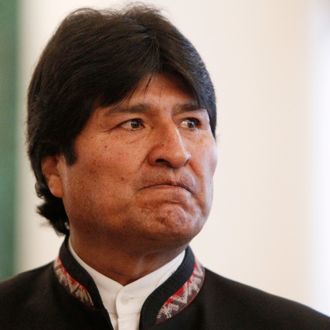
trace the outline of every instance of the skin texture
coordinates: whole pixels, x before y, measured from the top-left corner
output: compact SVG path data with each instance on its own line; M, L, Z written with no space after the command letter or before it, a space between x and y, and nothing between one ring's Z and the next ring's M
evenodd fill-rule
M62 198L70 222L70 239L74 249L83 260L98 271L123 284L131 282L163 265L181 252L195 235L201 230L208 216L212 199L212 182L217 160L216 144L211 132L207 111L197 107L195 101L178 80L171 76L153 75L142 80L132 95L119 104L96 108L84 128L75 141L76 162L72 165L68 165L63 155L47 156L42 163L43 172L53 195Z

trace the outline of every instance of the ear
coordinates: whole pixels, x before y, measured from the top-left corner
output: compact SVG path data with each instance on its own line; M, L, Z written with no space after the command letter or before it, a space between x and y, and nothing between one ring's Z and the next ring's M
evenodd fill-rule
M48 187L51 192L55 197L62 198L63 196L63 185L62 183L63 179L61 175L60 168L63 162L65 162L64 157L61 155L52 155L44 158L41 162L41 164L42 172L46 180Z

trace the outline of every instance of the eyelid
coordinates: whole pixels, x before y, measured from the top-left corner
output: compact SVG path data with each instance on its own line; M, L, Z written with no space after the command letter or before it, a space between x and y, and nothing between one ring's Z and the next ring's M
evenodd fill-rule
M181 121L181 125L183 123L188 123L185 126L185 128L192 129L200 128L202 125L202 123L200 119L199 118L191 117L187 117L189 118L185 118ZM189 127L188 121L190 123L192 123L196 126L194 127Z
M197 118L202 120L203 119L209 119L209 113L204 109L195 109L197 110L186 111L181 113L182 116L186 118Z
M196 126L201 128L205 127L205 128L210 126L210 121L209 116L207 111L193 111L182 114L183 115L181 121L181 122L187 120L191 120L196 122Z
M131 118L127 120L120 123L120 124L117 126L128 130L133 130L131 131L137 130L143 127L144 127L144 123L142 119L140 118ZM130 124L129 123L134 121L138 122L141 127L138 128L128 127L127 128L123 126Z

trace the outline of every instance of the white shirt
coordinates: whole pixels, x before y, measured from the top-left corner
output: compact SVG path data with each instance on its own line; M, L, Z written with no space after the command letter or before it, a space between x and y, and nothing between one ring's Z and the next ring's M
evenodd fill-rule
M140 314L143 304L146 299L152 292L169 278L177 269L183 261L185 253L184 251L168 263L158 269L135 281L124 286L100 273L85 263L74 251L70 241L69 242L69 248L73 256L77 261L90 275L93 279L99 291L103 303L109 314L114 330L137 330L139 325L140 318Z

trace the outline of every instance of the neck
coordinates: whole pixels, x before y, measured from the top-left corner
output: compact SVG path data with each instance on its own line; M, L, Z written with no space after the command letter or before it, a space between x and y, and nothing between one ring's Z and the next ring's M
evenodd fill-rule
M119 247L109 243L105 244L100 244L99 240L97 245L88 245L85 240L80 240L72 234L70 240L72 247L77 254L84 262L97 271L106 276L123 285L126 285L154 271L169 262L182 252L186 247L187 245L175 248L159 249L150 249L150 247L144 251L141 247L135 249L129 249L123 244Z

